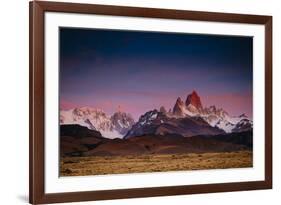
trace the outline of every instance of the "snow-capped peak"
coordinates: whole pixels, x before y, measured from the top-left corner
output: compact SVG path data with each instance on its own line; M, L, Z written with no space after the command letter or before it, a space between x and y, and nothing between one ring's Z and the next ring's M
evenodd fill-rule
M123 112L119 111L115 113L111 116L111 121L114 129L118 131L118 132L124 136L132 126L134 124L134 120L130 114Z
M187 96L186 103L184 104L180 97L177 100L173 109L173 113L174 117L190 117L197 116L201 117L213 127L217 127L224 130L224 131L229 133L234 131L236 132L238 131L237 124L242 120L247 119L248 126L243 126L243 128L248 127L252 128L252 121L244 114L241 115L237 117L230 116L224 109L220 108L218 108L214 105L213 105L209 107L203 108L200 97L199 96L196 91L193 91L192 93Z
M151 111L150 111L146 113L139 118L139 122L141 125L150 124L151 124L152 121L156 119L158 115L158 111L156 109Z
M90 107L81 107L68 110L60 110L60 124L78 124L86 127L90 129L99 131L103 137L110 138L122 138L132 126L134 122L133 118L128 114L119 111L115 113L111 116L108 116L103 110Z

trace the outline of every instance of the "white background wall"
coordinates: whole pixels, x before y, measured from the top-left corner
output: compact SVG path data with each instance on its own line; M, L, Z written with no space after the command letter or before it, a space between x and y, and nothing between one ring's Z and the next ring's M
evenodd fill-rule
M0 38L0 119L0 204L10 204L14 205L27 203L28 197L28 0L19 0L9 1L1 1L0 21L1 25ZM278 128L279 121L278 117L281 113L281 99L280 94L281 80L277 79L281 77L281 62L280 58L281 52L281 6L278 0L181 0L81 0L83 1L75 0L75 2L86 2L90 3L135 6L178 9L228 12L258 14L273 15L273 64L274 106L273 129L274 177L274 190L250 191L227 193L203 194L183 196L162 197L135 199L79 203L72 204L89 204L104 205L113 204L117 205L142 204L201 204L232 205L248 203L255 204L280 204L281 198L281 164L279 160L279 155L281 158L281 138Z

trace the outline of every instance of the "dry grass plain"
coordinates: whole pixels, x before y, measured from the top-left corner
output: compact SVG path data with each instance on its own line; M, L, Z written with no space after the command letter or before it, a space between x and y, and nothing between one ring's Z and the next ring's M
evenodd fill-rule
M61 158L60 167L60 176L80 176L93 175L116 174L132 173L153 172L175 171L186 170L220 169L231 168L237 168L252 167L253 163L253 156L251 151L239 151L237 152L211 153L194 154L196 153L182 154L168 154L132 156L108 156L100 157L102 156L82 157L69 157Z

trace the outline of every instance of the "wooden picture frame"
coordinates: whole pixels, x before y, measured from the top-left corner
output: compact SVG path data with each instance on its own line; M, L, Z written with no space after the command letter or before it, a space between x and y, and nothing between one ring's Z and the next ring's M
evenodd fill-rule
M83 4L33 1L29 4L30 14L30 33L29 37L30 47L30 99L29 112L30 118L29 161L30 159L29 174L30 185L29 196L30 203L34 204L99 200L146 197L189 194L236 191L264 189L272 189L272 17L268 16L237 14L191 11L143 8ZM45 83L45 64L44 54L45 50L44 39L44 18L45 12L57 12L104 15L134 17L165 19L188 20L215 22L237 23L261 25L265 26L265 48L264 52L265 58L264 72L265 80L265 142L264 146L265 150L265 179L261 181L257 181L222 183L172 186L126 189L108 190L88 191L61 193L45 193L44 166L45 147L44 149L45 127L44 123L45 117Z

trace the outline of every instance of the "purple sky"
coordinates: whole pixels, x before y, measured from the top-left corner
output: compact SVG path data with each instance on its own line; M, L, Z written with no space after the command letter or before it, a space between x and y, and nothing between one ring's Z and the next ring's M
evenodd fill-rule
M103 109L106 113L111 114L120 106L123 111L131 113L135 119L149 110L165 106L167 110L173 107L178 96L185 100L187 95L196 89L204 106L216 105L223 108L232 115L238 115L245 113L252 118L252 38L246 37L215 36L207 35L189 35L160 33L96 30L75 29L61 28L60 33L60 108L67 109L80 106L90 106Z

